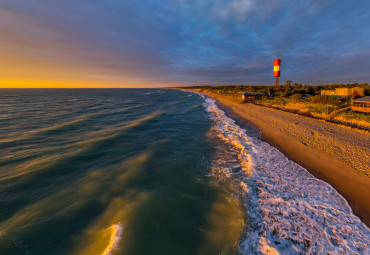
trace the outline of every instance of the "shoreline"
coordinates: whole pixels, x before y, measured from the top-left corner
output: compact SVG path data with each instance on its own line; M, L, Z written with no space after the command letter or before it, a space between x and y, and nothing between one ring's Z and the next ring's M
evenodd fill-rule
M245 112L248 106L236 102L227 97L212 93L206 92L199 92L214 99L215 99L219 108L225 111L226 115L234 119L239 126L253 130L256 132L253 136L258 136L261 140L266 142L273 146L283 153L287 158L307 169L313 176L328 183L336 189L347 201L355 214L368 226L370 226L370 199L367 195L370 190L370 178L364 174L355 170L351 166L340 161L336 158L297 140L266 122L256 118ZM305 118L302 115L298 118Z

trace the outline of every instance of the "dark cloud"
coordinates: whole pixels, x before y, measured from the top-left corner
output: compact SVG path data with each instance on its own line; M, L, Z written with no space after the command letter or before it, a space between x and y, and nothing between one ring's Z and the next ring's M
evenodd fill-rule
M369 82L370 36L370 2L361 0L294 1L284 0L218 0L214 1L196 0L180 0L156 1L152 0L130 1L108 0L103 1L93 0L32 0L26 1L0 0L0 10L23 18L23 22L12 24L5 22L3 17L0 27L10 29L15 33L20 34L24 41L22 47L31 47L34 54L44 54L45 58L63 61L67 64L94 67L94 71L102 74L143 79L152 82L164 81L184 84L239 84L243 83L264 84L272 84L272 60L279 56L282 60L282 78L306 83L335 82Z

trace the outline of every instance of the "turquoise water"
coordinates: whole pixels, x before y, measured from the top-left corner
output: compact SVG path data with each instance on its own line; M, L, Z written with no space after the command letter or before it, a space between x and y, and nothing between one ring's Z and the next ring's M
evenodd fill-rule
M225 149L221 140L212 134L212 121L202 105L204 100L198 95L176 90L143 89L77 90L42 90L32 89L28 90L1 90L0 103L0 254L238 254L237 244L244 226L244 214L239 198L232 195L227 184L221 183L210 174L216 157ZM232 157L232 154L222 153L223 157Z

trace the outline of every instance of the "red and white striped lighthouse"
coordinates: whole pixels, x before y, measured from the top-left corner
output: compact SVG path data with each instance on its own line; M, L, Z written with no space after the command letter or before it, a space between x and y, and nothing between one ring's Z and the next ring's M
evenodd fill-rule
M279 90L279 85L280 69L280 64L281 60L277 58L277 59L274 60L274 71L275 83L274 90Z
M280 77L280 64L281 60L279 59L275 59L274 62L274 76L276 77Z

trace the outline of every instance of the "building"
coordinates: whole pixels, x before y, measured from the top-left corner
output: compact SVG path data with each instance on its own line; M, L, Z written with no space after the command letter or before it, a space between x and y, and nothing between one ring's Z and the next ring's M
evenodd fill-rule
M321 90L321 95L339 96L343 97L352 96L350 97L354 96L356 98L365 96L364 95L364 88L358 87L346 88L348 87L343 87L341 88L337 88L334 90Z
M352 100L352 104L351 109L354 111L356 111L370 113L370 96L366 96L364 97Z
M263 94L251 92L247 92L242 95L243 102L252 102L258 100L265 99L263 98L267 98L270 96L267 94Z
M340 96L348 96L363 97L364 95L364 88L358 87L355 87L351 88L336 88L335 91L335 95Z
M328 95L333 96L335 92L335 90L321 90L321 95Z

